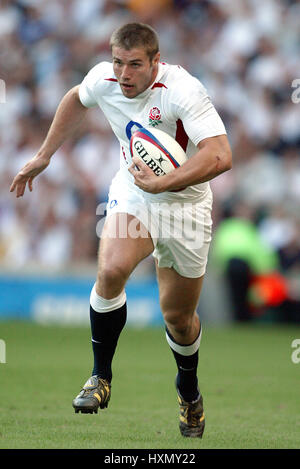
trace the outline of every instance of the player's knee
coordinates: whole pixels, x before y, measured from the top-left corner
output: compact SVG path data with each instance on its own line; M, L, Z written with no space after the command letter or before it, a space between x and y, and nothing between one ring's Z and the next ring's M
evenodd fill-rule
M179 335L185 335L189 332L192 325L192 315L190 314L184 314L176 312L169 310L171 311L165 311L163 315L164 316L164 320L170 332L174 332Z
M118 295L120 291L122 291L125 285L126 281L128 277L128 273L126 267L121 265L107 265L101 268L98 272L97 277L97 290L101 292L102 295L110 295L108 296L114 295Z

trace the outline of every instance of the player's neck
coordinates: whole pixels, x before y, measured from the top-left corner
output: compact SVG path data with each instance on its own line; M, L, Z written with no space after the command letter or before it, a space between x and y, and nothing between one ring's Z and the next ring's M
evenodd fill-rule
M150 82L148 86L148 88L153 85L157 77L159 68L159 64L155 65L154 64L153 71Z

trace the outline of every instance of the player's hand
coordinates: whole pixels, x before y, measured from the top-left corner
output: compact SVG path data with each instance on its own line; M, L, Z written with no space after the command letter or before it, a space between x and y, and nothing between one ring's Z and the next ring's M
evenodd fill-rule
M50 162L50 158L46 157L36 156L28 162L20 171L16 176L13 181L10 188L10 192L14 192L16 188L16 197L20 197L24 195L27 183L31 193L33 189L33 179L39 174L48 166Z
M141 189L146 192L153 193L159 193L164 191L162 181L163 176L158 177L146 164L134 156L132 159L132 165L127 170L133 175L135 184Z

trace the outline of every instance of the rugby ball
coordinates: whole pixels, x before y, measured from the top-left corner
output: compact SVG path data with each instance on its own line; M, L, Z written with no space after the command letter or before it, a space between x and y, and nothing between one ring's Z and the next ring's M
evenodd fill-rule
M156 129L139 128L132 135L130 142L130 149L131 157L135 156L145 163L158 176L165 175L183 164L187 159L186 154L178 142L173 138L162 130Z

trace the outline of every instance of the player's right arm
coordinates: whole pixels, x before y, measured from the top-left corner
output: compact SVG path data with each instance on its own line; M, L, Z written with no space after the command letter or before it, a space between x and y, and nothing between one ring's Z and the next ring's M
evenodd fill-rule
M65 94L57 109L53 120L47 135L41 147L37 153L20 171L15 177L10 188L10 193L16 189L16 197L23 196L27 184L30 191L32 191L32 185L33 179L45 169L49 165L51 157L57 150L68 138L73 136L79 127L88 110L81 102L79 96L79 86L75 86Z

